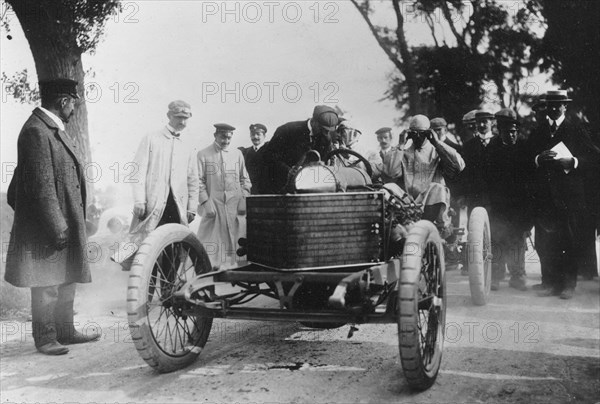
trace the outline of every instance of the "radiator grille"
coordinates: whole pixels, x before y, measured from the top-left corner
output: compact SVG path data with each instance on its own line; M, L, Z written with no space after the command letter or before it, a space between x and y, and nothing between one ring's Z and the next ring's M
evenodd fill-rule
M380 260L382 253L383 208L383 194L375 192L362 192L358 193L344 193L250 196L247 200L247 224L248 260L257 263L284 270L294 270L309 268L367 263ZM375 223L379 225L379 234L373 232Z

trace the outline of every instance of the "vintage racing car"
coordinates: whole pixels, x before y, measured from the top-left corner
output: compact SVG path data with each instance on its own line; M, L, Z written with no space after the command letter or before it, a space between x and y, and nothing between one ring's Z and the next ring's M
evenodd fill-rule
M442 357L446 311L444 244L434 223L420 219L423 208L405 197L396 184L372 184L369 163L357 153L366 168L327 165L321 162L305 164L291 180L286 194L248 196L247 201L247 237L239 240L238 255L248 257L244 265L226 269L212 268L204 245L191 230L180 224L167 224L156 229L143 241L131 262L127 301L130 332L139 354L152 367L161 372L173 371L191 364L201 352L207 341L214 318L296 321L310 327L330 328L350 324L373 323L397 323L400 362L408 384L415 390L425 390L435 382ZM489 222L484 208L476 208L471 215L466 249L473 297L476 304L483 304L489 290L490 262ZM252 304L259 295L275 299L271 308ZM235 286L223 293L222 284ZM349 152L336 150L332 154Z

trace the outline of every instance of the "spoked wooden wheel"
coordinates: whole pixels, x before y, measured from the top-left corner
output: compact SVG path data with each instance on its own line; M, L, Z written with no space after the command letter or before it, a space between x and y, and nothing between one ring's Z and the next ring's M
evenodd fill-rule
M175 299L174 294L198 274L210 271L211 267L207 254L199 240L187 227L177 224L167 224L156 229L145 239L135 257L129 279L127 305L129 326L133 341L141 357L152 367L161 372L170 372L184 367L193 362L200 353L208 338L212 324L212 318L189 316L184 313L185 305L180 299Z
M431 222L423 220L416 223L409 233L404 246L398 293L398 328L400 357L403 370L408 383L414 390L425 390L434 383L439 371L442 355L445 323L446 305L445 272L442 242L435 226Z
M487 211L482 207L475 207L472 212L469 219L466 256L469 277L469 281L472 301L476 305L485 305L491 288L492 263L492 256L490 226Z

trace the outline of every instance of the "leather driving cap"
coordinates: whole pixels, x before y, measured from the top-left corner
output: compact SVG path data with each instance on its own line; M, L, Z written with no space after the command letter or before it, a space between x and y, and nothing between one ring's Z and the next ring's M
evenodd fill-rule
M336 126L338 125L339 121L338 115L334 109L325 105L317 105L314 109L312 118L317 122L323 127L328 130L335 130Z

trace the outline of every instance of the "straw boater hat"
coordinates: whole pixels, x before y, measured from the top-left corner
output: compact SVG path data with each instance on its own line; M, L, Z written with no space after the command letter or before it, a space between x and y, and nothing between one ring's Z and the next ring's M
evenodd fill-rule
M573 100L569 98L566 90L549 90L551 91L547 91L543 98L546 103L553 102L569 102Z

